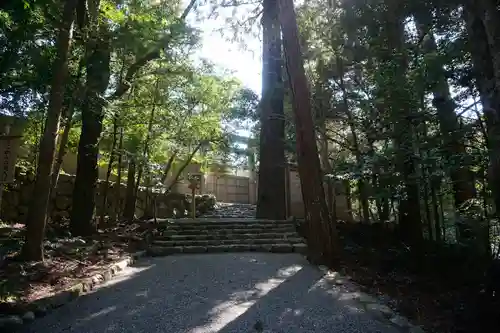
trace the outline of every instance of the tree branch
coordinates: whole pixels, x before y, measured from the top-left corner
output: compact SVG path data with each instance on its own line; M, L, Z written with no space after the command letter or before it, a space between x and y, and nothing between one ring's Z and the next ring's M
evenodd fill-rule
M117 88L114 94L110 97L110 101L117 99L121 97L129 90L131 86L131 82L139 70L148 63L153 60L160 58L161 50L167 47L172 40L175 35L174 27L179 23L183 22L196 3L196 0L190 0L190 2L182 14L177 20L177 23L172 24L169 28L169 33L162 37L155 47L143 56L137 59L128 69L124 79L120 83Z

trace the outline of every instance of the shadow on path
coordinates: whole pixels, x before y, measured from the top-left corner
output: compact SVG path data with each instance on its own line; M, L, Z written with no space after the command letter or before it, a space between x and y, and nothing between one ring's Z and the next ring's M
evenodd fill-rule
M322 279L322 273L310 265L300 255L286 254L247 253L241 254L185 255L146 259L125 270L124 274L109 282L90 294L86 295L38 320L24 329L22 333L51 333L68 332L87 333L113 332L136 333L140 332L189 333L213 333L255 332L254 325L258 322L263 323L264 332L282 333L323 332L398 333L395 329L373 320L371 316L358 308L354 302L341 299L341 287L328 287Z

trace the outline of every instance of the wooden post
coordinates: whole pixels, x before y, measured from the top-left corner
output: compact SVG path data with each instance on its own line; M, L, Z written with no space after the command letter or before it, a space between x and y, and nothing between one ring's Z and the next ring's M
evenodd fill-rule
M196 217L196 206L195 197L196 187L194 186L192 186L192 218L195 219Z
M191 189L192 199L192 218L195 219L196 217L196 204L195 199L196 189L199 189L201 186L201 181L202 175L200 174L192 174L188 175L189 184L190 183L188 187Z
M5 184L4 181L3 176L2 174L2 178L0 181L0 216L1 218L2 207L2 203L4 188ZM4 127L2 135L8 136L10 133L10 124L6 124ZM4 170L5 173L8 170ZM7 167L6 169L8 169Z

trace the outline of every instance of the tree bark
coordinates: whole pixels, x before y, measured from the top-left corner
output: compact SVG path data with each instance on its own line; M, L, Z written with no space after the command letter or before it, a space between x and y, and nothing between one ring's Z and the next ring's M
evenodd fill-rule
M127 185L126 192L125 205L123 213L123 218L127 221L132 221L134 217L135 211L136 200L135 191L135 185L136 163L134 158L129 157L127 177Z
M320 262L326 260L329 264L338 260L339 250L335 222L330 220L324 192L319 158L313 121L309 90L305 73L299 39L297 20L292 0L279 0L279 20L282 28L284 51L286 62L286 67L291 88L297 140L297 155L302 194L306 216L306 220L309 229L308 242L310 251L309 258L312 262Z
M168 177L168 174L170 171L174 161L178 153L178 151L174 151L169 158L167 162L163 171L163 174L161 178L160 183L165 186L165 182Z
M196 154L200 149L206 142L207 141L200 141L195 148L186 159L178 170L169 186L166 189L166 193L170 192L175 184L176 184L178 180L182 173L192 160Z
M120 215L121 209L122 199L121 201L122 196L121 189L122 174L123 154L122 149L123 151L123 133L124 135L123 127L124 126L120 125L120 129L119 140L118 150L117 155L118 153L117 178L115 192L117 203L115 207L114 218L115 221L118 221Z
M428 80L431 85L431 89L434 97L433 104L437 111L438 118L441 134L443 138L443 149L449 165L449 175L452 182L453 192L455 207L459 214L468 201L476 197L475 183L473 174L470 169L467 157L463 136L460 131L460 127L457 116L455 112L455 104L451 97L449 87L442 62L433 59L427 66ZM432 18L430 13L417 14L417 23L420 31L420 35L424 37L424 51L429 54L437 52L437 45L431 28ZM463 237L466 233L464 224L458 223L457 225L459 237Z
M76 79L76 88L72 95L72 97L67 110L65 120L64 129L60 139L59 146L57 153L57 157L53 166L52 179L51 194L51 198L54 190L57 186L61 169L63 162L63 160L67 150L67 145L69 140L69 136L73 123L72 119L74 114L75 106L79 97L81 93L80 89L81 85L80 82L83 72L83 68L85 60L82 56L79 62L78 73Z
M51 176L57 137L63 103L64 85L67 76L68 64L68 56L70 47L72 26L75 15L75 11L78 1L76 0L64 1L63 15L57 38L57 54L53 66L53 76L46 122L42 140L41 138L39 159L36 179L33 192L33 198L29 210L27 221L26 240L22 251L23 257L27 260L31 260L42 261L44 257L43 248L43 241L47 217L47 211L51 189L52 175Z
M98 141L102 130L103 108L104 101L111 102L122 97L130 88L135 75L148 63L161 57L162 49L167 49L173 38L177 38L179 31L176 26L183 21L195 5L196 0L191 0L181 16L169 27L170 31L163 36L150 51L140 57L128 68L124 78L119 83L114 93L107 100L102 96L109 82L110 70L109 28L105 20L101 20L98 35L105 36L105 40L98 41L95 37L87 43L87 50L90 54L87 66L87 90L82 111L82 132L78 151L77 174L73 199L73 207L70 228L76 235L86 235L92 232L92 219L95 206L95 189L98 177L97 161L98 153ZM94 15L97 23L99 14L97 11ZM88 72L93 67L95 72Z
M331 178L333 175L333 170L330 163L329 156L329 143L327 133L327 115L328 105L324 101L328 98L327 93L324 88L324 84L326 80L323 80L316 84L314 100L317 104L316 111L316 116L319 122L318 126L320 137L319 141L320 149L320 164L324 176L328 174L331 176L327 178L323 176L323 183L327 185L326 192L326 199L329 212L332 213L334 197L333 184L335 180ZM319 70L323 67L318 66Z
M357 182L360 206L361 206L361 213L362 223L370 223L370 214L368 194L366 180L363 174L364 165L362 153L360 147L357 133L355 120L349 106L347 91L344 80L344 65L341 57L336 57L337 72L339 75L338 85L342 93L342 102L349 126L352 138L352 144L353 150L356 160L357 167L360 172Z
M149 163L148 161L149 143L152 133L153 124L155 115L155 110L156 108L154 103L150 113L150 117L148 123L148 127L143 150L141 162L139 165L139 169L136 183L135 196L137 196L143 172L144 172L144 168L147 168ZM157 93L159 81L157 80L155 93ZM156 103L156 99L156 98L152 100Z
M469 48L473 64L473 70L479 92L487 127L488 141L488 147L490 162L489 173L489 181L493 196L497 216L500 210L500 86L496 85L495 71L492 59L493 51L488 43L488 38L484 24L482 19L480 13L472 1L465 1L464 19L467 25Z
M417 176L417 163L414 156L414 148L412 143L414 128L414 115L412 109L411 96L408 92L408 86L406 76L408 65L407 55L404 44L403 6L395 0L385 0L386 8L381 17L383 24L380 32L384 41L379 54L382 67L386 74L382 86L386 100L392 103L386 103L394 123L393 132L393 139L397 153L397 165L402 175L404 196L400 204L399 226L402 240L417 246L421 244L422 236L422 226L418 183Z
M258 185L257 218L274 219L286 219L285 175L284 171L285 167L284 122L284 114L283 103L284 95L282 73L282 56L280 28L278 18L278 0L264 0L262 21L263 29L263 44L262 97L260 108L261 112L260 117L261 124L260 139L260 159L258 179Z
M107 211L107 199L109 187L109 180L112 172L116 154L115 155L116 149L117 140L118 132L118 120L115 115L113 123L113 128L112 143L106 176L106 178L103 186L101 207L100 222L101 227L105 227L105 218Z
M95 190L98 179L98 165L97 167L99 149L98 144L101 135L105 100L103 95L108 85L110 76L110 44L108 27L105 22L101 22L99 30L87 44L86 48L89 55L87 59L87 73L86 90L82 106L82 129L78 149L77 170L73 195L73 201L70 228L73 235L85 236L94 232L93 218L95 206Z

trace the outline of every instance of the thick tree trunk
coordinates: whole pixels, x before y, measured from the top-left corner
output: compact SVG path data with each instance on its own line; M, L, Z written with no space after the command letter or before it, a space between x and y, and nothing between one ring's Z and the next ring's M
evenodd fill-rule
M260 119L261 123L260 142L260 159L258 179L258 185L257 218L276 219L286 219L285 175L284 171L285 167L284 122L284 113L283 104L284 94L282 74L282 57L280 28L278 18L278 0L264 0L262 21L263 29L263 49L262 88L261 112Z
M491 59L493 68L493 73L495 80L495 84L498 90L500 86L500 24L497 19L500 15L500 11L498 9L499 4L497 0L475 0L475 5L481 16L490 50Z
M495 71L494 66L492 61L493 51L488 43L488 38L484 24L480 14L474 4L467 1L465 6L464 17L467 25L469 41L469 48L472 58L474 68L474 72L486 120L488 139L488 145L490 161L489 180L493 195L497 215L499 214L500 208L500 86L496 86Z
M338 259L339 251L335 222L330 220L324 192L315 132L313 121L309 90L305 73L300 45L296 16L292 0L279 0L279 20L282 28L284 51L286 62L286 67L291 88L297 140L297 155L302 194L309 231L308 244L310 250L309 259L313 262L320 262L325 259L330 264Z
M93 217L95 206L95 191L98 179L98 155L99 151L98 144L102 129L104 100L103 95L108 85L110 76L110 45L108 28L105 22L101 22L99 33L88 42L86 50L89 54L87 61L87 76L85 97L82 106L82 129L78 148L77 171L73 196L73 201L70 227L72 234L82 236L91 234L94 230Z
M41 140L38 166L36 179L33 192L33 198L29 210L27 221L26 240L22 251L23 257L27 260L34 260L38 261L43 260L43 241L47 217L47 211L51 189L53 163L62 107L63 105L64 83L66 79L68 67L68 55L70 47L72 26L74 19L77 0L64 1L63 15L57 38L57 54L53 66L53 77L51 87L47 117L43 136Z

